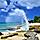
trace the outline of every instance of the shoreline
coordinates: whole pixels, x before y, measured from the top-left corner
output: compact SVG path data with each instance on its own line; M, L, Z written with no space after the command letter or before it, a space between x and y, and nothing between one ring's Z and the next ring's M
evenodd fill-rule
M23 35L26 33L27 33L29 32L22 32L24 31L19 32L21 31L17 32L12 31L8 32L1 32L4 34L0 36L1 37L2 37L3 40L14 40L12 39L16 40L17 38L17 40L21 40L26 39L28 38ZM39 34L37 33L36 38L37 36L40 40L40 32ZM35 32L31 32L33 33L31 35L34 33L35 34ZM28 33L30 34L30 32ZM14 36L14 34L15 34L15 35ZM28 35L29 34L27 34L27 35ZM0 39L0 40L1 40L2 39ZM16 39L15 39L15 38L16 38Z

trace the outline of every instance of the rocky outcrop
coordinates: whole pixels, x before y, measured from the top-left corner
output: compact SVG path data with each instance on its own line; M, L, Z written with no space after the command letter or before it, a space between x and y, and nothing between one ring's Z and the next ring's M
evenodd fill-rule
M28 38L26 39L28 40L39 40L37 36L36 38L37 33L33 32L28 32L23 35Z

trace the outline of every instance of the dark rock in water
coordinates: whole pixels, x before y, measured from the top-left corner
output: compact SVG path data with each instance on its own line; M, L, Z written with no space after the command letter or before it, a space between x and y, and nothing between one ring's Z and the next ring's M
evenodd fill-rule
M15 28L8 28L8 30L10 30L11 32L11 30L15 31L17 29Z
M0 31L0 35L4 35L1 33Z
M17 29L19 29L23 26L19 25L18 24Z

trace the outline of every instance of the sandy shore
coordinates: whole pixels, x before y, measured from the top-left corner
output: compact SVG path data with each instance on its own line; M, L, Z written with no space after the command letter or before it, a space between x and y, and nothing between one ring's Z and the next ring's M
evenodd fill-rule
M27 32L13 32L12 30L11 32L2 32L4 34L0 36L0 40L25 40L26 39L27 40L27 37L24 36L25 33ZM39 39L40 40L40 33L36 35ZM13 34L18 34L18 35L13 35ZM6 36L9 36L9 37L6 38ZM8 35L12 35L12 37ZM1 38L2 36L3 38ZM29 33L30 34L30 33ZM5 38L4 37L5 37Z
M4 34L0 36L0 39L0 40L21 40L26 39L26 37L24 37L24 33L26 32L16 32L10 31L12 32L1 32ZM5 38L3 38L1 39L1 37L5 37L13 34L17 34L17 33L19 34L11 37Z

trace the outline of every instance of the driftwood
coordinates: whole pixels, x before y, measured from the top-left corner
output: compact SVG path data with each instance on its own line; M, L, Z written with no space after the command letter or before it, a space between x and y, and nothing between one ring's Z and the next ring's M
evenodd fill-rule
M14 33L14 34L3 37L0 38L3 39L10 37L17 35L18 35L18 33Z

